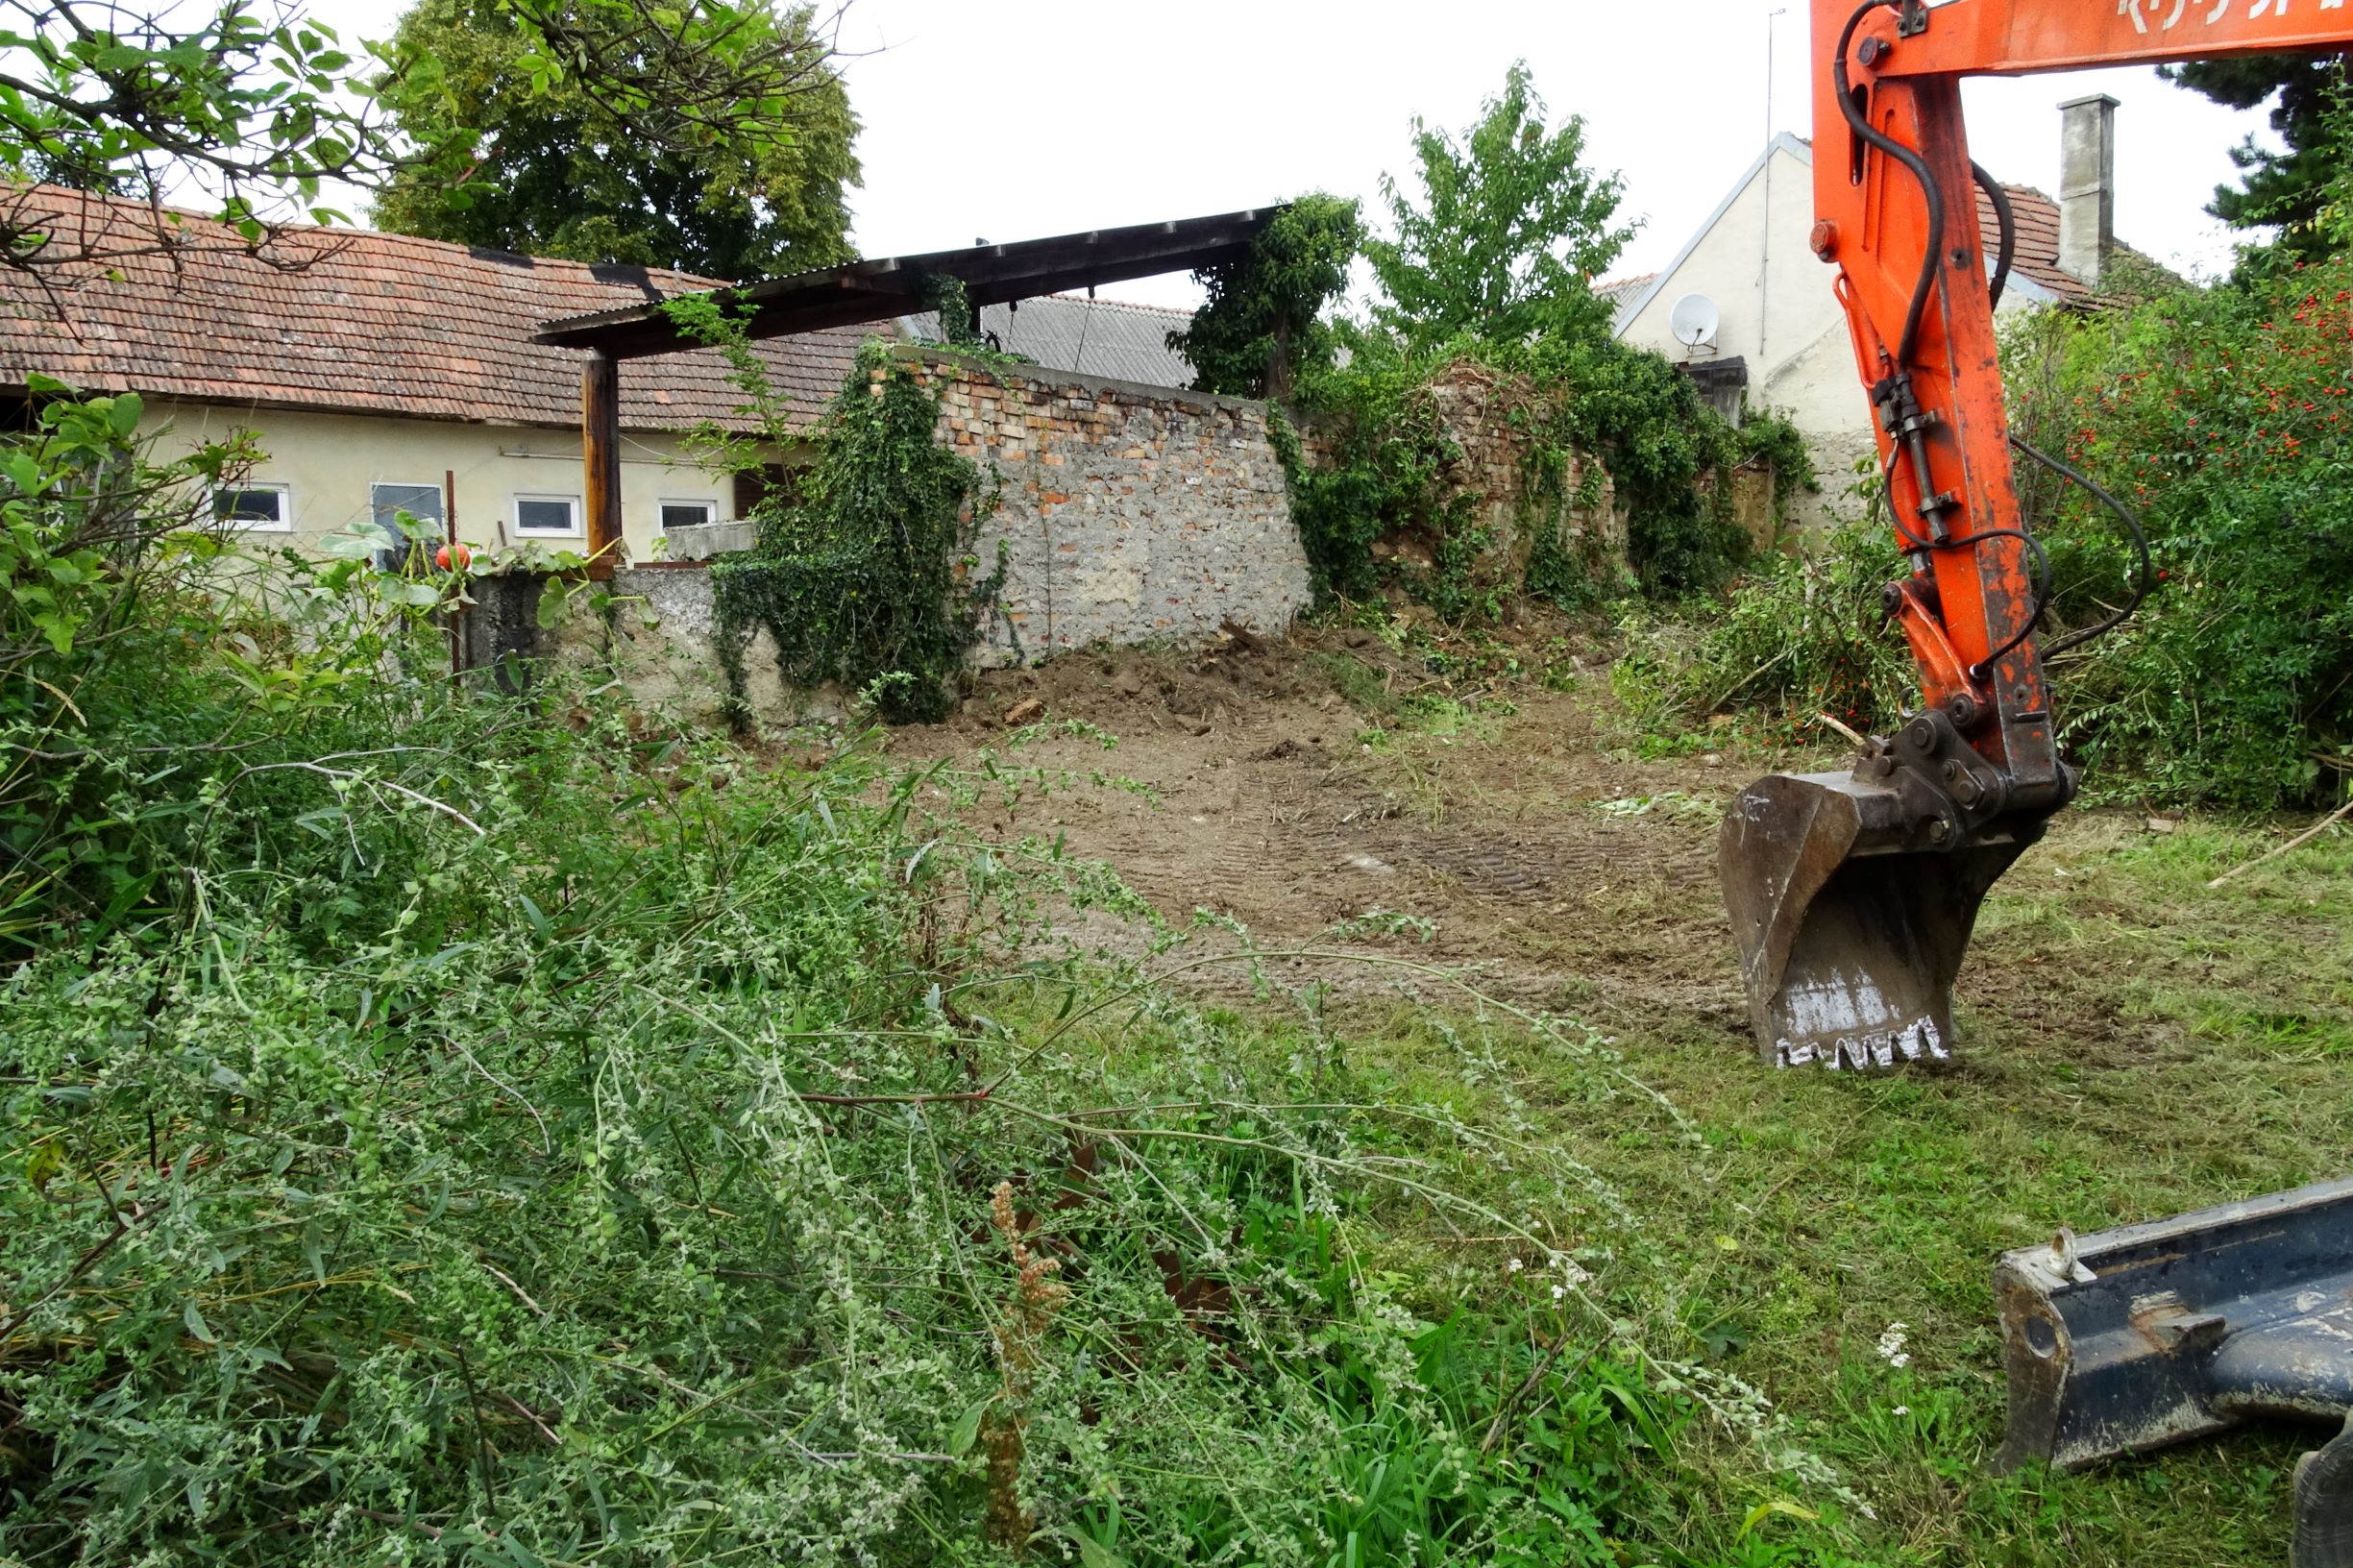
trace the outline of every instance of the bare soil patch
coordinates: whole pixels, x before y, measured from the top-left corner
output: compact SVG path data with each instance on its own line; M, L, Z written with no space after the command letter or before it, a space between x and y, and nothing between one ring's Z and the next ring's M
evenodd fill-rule
M1522 1000L1597 1011L1678 1009L1739 1034L1747 1025L1714 872L1715 821L1755 767L1722 755L1644 762L1616 747L1596 722L1607 701L1520 680L1494 685L1437 679L1366 632L1305 630L1280 642L1238 635L1199 653L1119 651L1067 656L1034 670L993 673L949 723L897 733L895 755L972 759L984 747L1002 750L1024 723L1043 725L1020 748L1026 764L1088 775L1099 769L1151 792L1090 785L975 814L991 836L1061 835L1073 853L1105 861L1172 921L1203 910L1242 922L1264 948L1345 945L1480 970L1485 986ZM1334 929L1379 910L1434 921L1434 936L1332 940ZM1344 991L1385 987L1385 977L1339 963L1321 975ZM1075 719L1118 738L1116 748L1056 724Z

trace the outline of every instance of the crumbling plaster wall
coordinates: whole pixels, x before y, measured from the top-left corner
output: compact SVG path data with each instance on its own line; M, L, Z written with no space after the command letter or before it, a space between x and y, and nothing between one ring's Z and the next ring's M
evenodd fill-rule
M941 439L987 470L998 500L975 540L976 576L1007 570L975 663L1005 666L1086 645L1201 641L1229 622L1257 632L1280 633L1311 600L1308 564L1289 512L1281 464L1268 438L1265 404L1053 371L1003 366L933 351L905 351L905 359L942 399ZM487 663L498 628L513 650L608 663L640 700L705 721L723 715L726 696L707 558L622 567L612 578L613 613L603 619L577 608L560 630L532 629L533 586L482 587L499 607L482 610L477 639ZM773 647L763 630L744 651L748 706L757 718L784 722L836 705L834 695L789 692L778 678ZM706 556L749 544L749 529L698 535L688 554Z

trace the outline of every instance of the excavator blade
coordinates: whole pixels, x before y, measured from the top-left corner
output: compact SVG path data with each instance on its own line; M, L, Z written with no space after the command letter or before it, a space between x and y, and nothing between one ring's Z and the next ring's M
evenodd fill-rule
M2224 1432L2252 1419L2276 1418L2326 1424L2334 1439L2303 1457L2292 1472L2293 1568L2353 1568L2353 1180L2340 1179L2177 1216L2006 1253L1995 1272L1994 1296L2001 1320L2008 1385L2008 1431L1994 1465L2004 1471L2036 1461L2068 1470Z
M1745 791L1726 816L1719 844L1720 871L1760 1052L1776 1066L1878 1067L1949 1056L1953 1039L1949 993L1985 893L2042 831L2040 818L1992 821L1965 836L1946 804L1901 774L1887 779L1820 773L1769 775Z

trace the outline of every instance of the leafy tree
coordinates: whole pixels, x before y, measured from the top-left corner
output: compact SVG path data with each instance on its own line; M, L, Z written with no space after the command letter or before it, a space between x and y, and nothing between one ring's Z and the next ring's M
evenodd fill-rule
M1457 138L1414 120L1414 142L1421 196L1418 206L1385 174L1381 184L1396 232L1394 237L1369 239L1364 248L1385 298L1375 306L1375 321L1419 345L1469 333L1498 341L1522 341L1544 332L1573 333L1605 328L1608 312L1592 294L1587 281L1609 267L1634 233L1631 226L1613 224L1623 186L1618 175L1599 176L1583 165L1584 122L1574 114L1550 131L1525 61L1509 68L1502 94L1485 102L1482 119Z
M1301 376L1331 365L1336 357L1336 334L1323 313L1343 288L1363 234L1359 202L1317 192L1296 198L1279 212L1243 257L1195 270L1208 297L1187 329L1167 333L1167 347L1187 357L1196 371L1195 390L1247 397L1288 398Z
M778 101L770 120L746 126L671 126L672 135L646 138L638 116L601 90L601 72L556 74L545 50L549 31L612 43L641 30L639 12L600 0L562 0L552 18L528 26L504 0L421 0L399 24L396 48L409 67L384 87L397 126L435 156L401 170L375 206L374 220L394 232L579 260L668 265L733 280L789 272L848 260L846 190L860 181L852 145L858 127L827 41L805 5L777 13L762 0L674 30L674 44L692 56L723 39L760 59ZM656 128L670 111L654 106Z
M386 105L424 97L447 73L428 48L345 47L331 28L306 17L299 5L238 0L18 0L0 20L0 264L45 278L64 269L224 244L213 228L181 223L172 204L208 204L231 227L229 245L299 266L304 253L273 248L286 225L344 220L323 198L331 183L377 188L414 163L450 167L445 128L427 120L394 126ZM519 43L510 63L534 88L593 101L615 140L644 157L721 146L789 147L810 120L803 97L825 63L804 36L785 37L763 0L484 0L485 11ZM58 185L141 199L104 209L102 221Z
M2291 260L2312 260L2339 247L2325 226L2316 222L2327 202L2330 184L2348 166L2344 117L2334 110L2346 84L2346 54L2273 54L2194 62L2162 70L2169 80L2234 109L2251 109L2271 101L2270 124L2288 145L2283 153L2259 147L2251 136L2230 152L2243 176L2241 187L2218 186L2207 210L2237 229L2277 228L2282 232L2271 249Z
M248 0L184 8L156 0L149 9L103 0L24 0L0 22L0 264L43 276L77 263L107 263L136 254L183 250L200 242L160 209L192 181L214 193L244 246L258 248L288 219L330 221L338 216L320 200L324 181L366 182L387 167L392 152L355 78L360 63L328 28L292 13L269 14ZM43 184L151 198L156 215L142 224L88 224Z

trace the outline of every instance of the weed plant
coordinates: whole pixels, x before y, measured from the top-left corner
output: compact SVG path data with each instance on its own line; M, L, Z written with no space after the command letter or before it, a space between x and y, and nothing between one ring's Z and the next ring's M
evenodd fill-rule
M2139 512L2154 555L2148 598L2120 629L2051 661L2053 698L2064 741L2094 793L2260 810L2341 797L2353 758L2353 529L2341 475L2353 453L2353 388L2344 368L2353 333L2353 258L2340 257L2204 288L2139 279L2140 302L2097 313L2038 312L2008 328L2003 354L2014 427L2022 436L2087 474ZM1898 634L1877 614L1876 587L1902 572L1884 528L1854 526L1830 536L1809 558L1770 560L1735 586L1721 609L1644 627L1619 689L1657 733L1671 732L1722 710L1751 709L1798 729L1824 712L1859 729L1887 723L1917 688ZM2022 456L2017 466L2026 520L2047 548L2056 576L2045 637L2095 625L2127 604L2141 583L2131 542L2103 505Z
M152 466L118 411L60 401L44 419L88 422L80 456L9 469L21 559L86 559L66 635L11 642L17 942L0 997L0 1561L108 1565L680 1562L1832 1563L1844 1486L1745 1385L1672 1360L1676 1269L1607 1184L1555 1151L1512 1089L1503 1043L1590 1112L1687 1140L1683 1122L1581 1025L1463 999L1458 1023L1428 1015L1451 1070L1408 1080L1358 1068L1311 992L1286 1025L1183 1002L1170 983L1205 966L1255 963L1270 1005L1278 955L1206 951L1052 843L984 844L953 824L985 793L1059 787L1008 752L967 772L891 769L864 745L811 772L778 767L636 710L607 672L538 671L527 699L449 678L433 612L464 593L463 576L381 573L380 530L351 529L324 568L246 554L185 497L220 471ZM1804 1502L1741 1520L1695 1489L1686 1458L1717 1444L1753 1496ZM1143 965L1081 950L1053 933L1097 911L1159 931ZM147 527L88 542L91 497L135 479ZM1447 980L1399 960L1402 984Z

